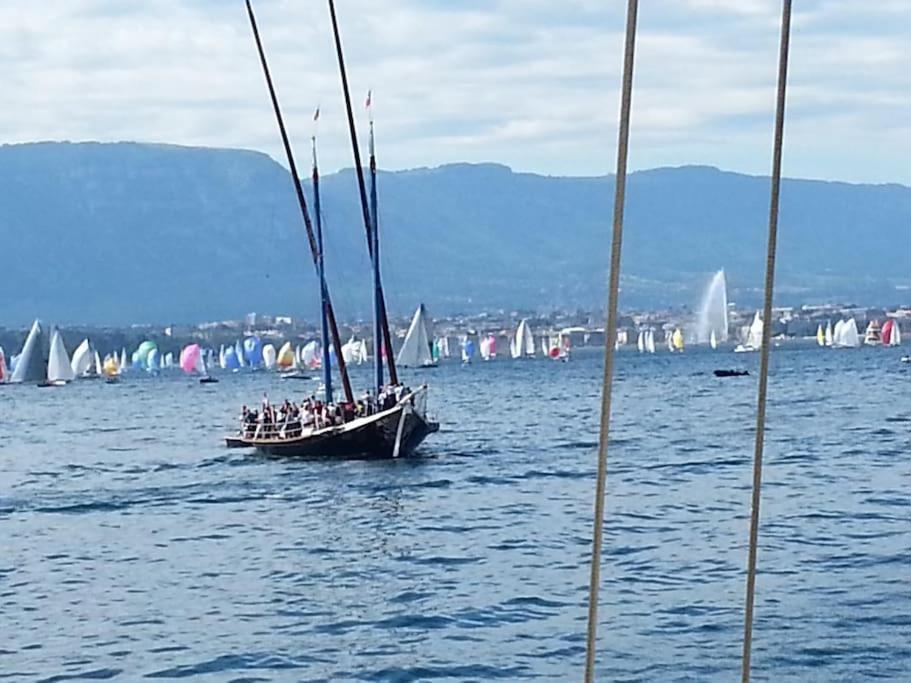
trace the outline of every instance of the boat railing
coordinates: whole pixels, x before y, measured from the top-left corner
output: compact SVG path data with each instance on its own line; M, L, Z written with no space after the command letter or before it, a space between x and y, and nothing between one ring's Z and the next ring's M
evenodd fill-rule
M403 396L391 407L364 415L357 415L354 419L341 423L326 424L309 422L305 424L298 420L265 423L261 422L245 423L242 417L238 436L244 440L260 442L264 441L273 442L279 442L311 435L318 432L340 429L357 421L374 417L381 414L398 409L408 403L416 413L422 416L426 414L427 394L427 386L423 385Z

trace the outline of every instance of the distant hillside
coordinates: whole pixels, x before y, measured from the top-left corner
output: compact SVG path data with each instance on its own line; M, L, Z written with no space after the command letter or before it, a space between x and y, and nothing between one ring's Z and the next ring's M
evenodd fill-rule
M41 143L0 147L0 240L4 246L0 282L0 325L20 324L38 315L50 321L95 323L184 322L238 317L249 311L312 315L317 303L312 269L287 172L271 158L257 152L139 144ZM600 307L604 302L613 178L563 178L514 173L499 164L457 165L380 174L382 253L390 310L404 314L421 300L440 313L502 308ZM623 286L626 305L695 304L701 286L716 268L726 268L734 300L749 303L762 283L769 180L700 167L649 170L633 174L629 180ZM784 182L778 283L781 302L829 299L907 303L911 264L906 254L911 213L911 189L894 185L878 186L793 180ZM353 172L349 170L323 178L329 283L342 318L368 314L368 262Z

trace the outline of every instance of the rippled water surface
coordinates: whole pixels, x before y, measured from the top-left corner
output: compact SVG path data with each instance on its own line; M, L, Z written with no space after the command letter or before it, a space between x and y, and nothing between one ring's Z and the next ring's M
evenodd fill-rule
M183 378L129 379L117 386L88 381L60 389L0 388L0 680L199 679L211 681L580 679L582 673L601 363L599 354L579 352L571 363L500 361L463 368L454 363L409 379L431 382L431 408L444 425L415 458L394 462L294 462L223 449L220 439L241 403L303 390L261 374L223 377L218 385L202 386ZM850 681L874 678L908 680L911 658L911 370L889 349L841 351L783 347L774 353L757 590L754 666L756 680ZM609 474L599 656L599 680L734 680L739 669L755 394L755 376L717 380L713 367L755 366L757 357L690 351L682 356L621 354Z

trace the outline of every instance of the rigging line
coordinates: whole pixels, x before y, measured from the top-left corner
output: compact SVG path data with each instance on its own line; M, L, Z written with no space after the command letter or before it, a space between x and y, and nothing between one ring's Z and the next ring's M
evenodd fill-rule
M330 14L342 88L345 102L349 131L353 151L354 163L364 221L369 254L373 259L374 243L373 228L369 208L362 164L359 150L348 81L337 18L335 9L334 0L328 0ZM383 336L382 343L386 348L386 364L392 385L398 384L398 379L392 342L389 327L384 291L381 282L376 288L376 292Z
M768 377L771 339L771 323L777 244L781 171L791 14L791 0L783 0L782 12L773 154L764 301L764 319L760 357L760 372L757 404L756 431L754 455L751 506L742 663L742 683L748 683L750 679L754 603L763 455L765 431Z
M603 531L604 505L614 363L618 310L619 282L629 136L638 0L628 0L618 140L612 241L611 250L605 354L600 423L597 472L589 597L586 667L584 680L588 683L594 682L600 573Z
M297 169L269 68L253 10L250 0L245 0L246 8L260 61L279 129L290 172L304 224L313 261L315 266L318 259L318 251L302 185ZM337 323L327 286L325 286L326 312L334 345L340 347ZM346 399L350 403L354 402L353 394L344 359L338 357L338 367Z

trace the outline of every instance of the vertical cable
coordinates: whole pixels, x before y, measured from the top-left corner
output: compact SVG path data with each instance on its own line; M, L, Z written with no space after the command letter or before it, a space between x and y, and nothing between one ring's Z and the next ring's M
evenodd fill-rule
M592 550L585 677L586 683L593 683L596 649L601 554L602 550L604 505L614 363L618 305L619 284L630 118L638 0L628 0L619 128L610 268L604 369L600 423Z
M762 473L762 463L764 444L769 363L771 339L771 324L777 241L781 170L791 12L791 0L783 0L779 61L770 204L764 299L762 343L760 353L760 372L757 405L755 446L754 453L746 595L742 663L742 683L748 683L750 679L753 619Z

